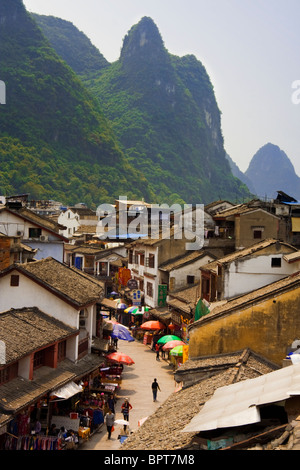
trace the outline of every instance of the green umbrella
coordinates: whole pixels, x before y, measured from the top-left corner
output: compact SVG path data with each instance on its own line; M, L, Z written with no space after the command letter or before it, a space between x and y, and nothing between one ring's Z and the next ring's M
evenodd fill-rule
M170 351L170 355L175 356L183 356L183 347L184 346L180 345L175 347L171 350Z
M170 341L177 340L181 340L180 338L174 335L166 335L162 337L157 341L157 344L164 344Z

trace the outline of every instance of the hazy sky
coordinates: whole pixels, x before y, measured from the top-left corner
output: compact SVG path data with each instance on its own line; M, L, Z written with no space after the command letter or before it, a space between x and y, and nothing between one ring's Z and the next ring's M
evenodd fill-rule
M222 128L225 144L225 149L242 171L247 169L251 159L258 149L269 142L279 146L288 156L292 162L298 175L300 176L300 102L300 91L294 104L291 97L296 90L291 85L298 80L300 90L300 34L299 30L300 0L22 0L28 11L57 17L70 21L80 30L85 33L108 61L112 62L118 59L124 36L143 16L149 16L154 20L169 52L176 55L194 54L205 66L213 84L218 104L222 114Z

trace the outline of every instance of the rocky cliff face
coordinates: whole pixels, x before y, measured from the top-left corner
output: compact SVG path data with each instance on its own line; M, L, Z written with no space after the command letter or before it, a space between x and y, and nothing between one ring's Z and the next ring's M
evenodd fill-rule
M85 84L99 100L105 115L109 119L128 161L144 174L155 195L155 202L171 204L175 202L204 203L221 198L237 200L248 196L249 192L245 185L232 175L225 154L221 129L220 114L210 79L202 63L193 56L178 57L169 53L165 46L161 35L156 25L151 18L145 17L130 29L124 39L119 60L99 72L99 76L82 77Z
M97 206L103 202L112 201L126 191L134 198L149 197L148 184L144 176L127 162L108 121L104 116L98 101L87 89L75 73L55 52L32 17L26 10L21 0L0 0L0 77L6 86L6 104L1 106L0 121L0 194L9 195L18 192L29 192L31 198L46 199L56 199L66 203L74 203L81 201Z

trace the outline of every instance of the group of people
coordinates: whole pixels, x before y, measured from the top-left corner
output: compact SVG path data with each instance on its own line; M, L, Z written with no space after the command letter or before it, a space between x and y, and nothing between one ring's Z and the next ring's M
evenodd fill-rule
M156 356L156 360L159 360L159 356L161 352L161 357L164 358L165 358L165 351L163 349L163 345L159 345L157 342L155 345Z
M115 418L115 414L110 408L108 412L105 416L105 421L107 429L108 437L109 440L111 438L111 434L114 427ZM121 407L121 411L123 415L124 420L128 422L129 422L129 412L132 408L132 406L129 401L127 397ZM127 425L124 424L124 431L126 431Z
M109 440L111 438L111 434L113 430L115 421L115 413L110 408L105 416L105 421L107 429L108 437ZM123 415L124 421L130 422L129 421L129 413L132 408L132 406L129 401L127 397L121 406L121 411ZM153 400L155 403L157 400L157 395L158 391L162 391L161 390L156 378L155 377L151 385ZM124 431L126 432L127 425L124 422Z
M110 394L107 398L103 392L101 393L93 393L89 396L84 398L82 401L82 405L89 406L91 406L100 410L102 410L103 414L103 416L111 409L114 414L115 408L115 399L113 394Z

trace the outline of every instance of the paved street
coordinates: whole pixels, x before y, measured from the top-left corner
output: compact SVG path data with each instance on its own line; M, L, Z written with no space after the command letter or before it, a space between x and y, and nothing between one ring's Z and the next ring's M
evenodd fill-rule
M175 382L173 376L173 368L169 366L167 362L161 359L157 361L155 352L138 341L130 342L119 340L118 351L127 354L134 360L135 364L131 366L124 366L124 370L122 376L121 388L119 392L120 397L116 405L116 419L123 419L121 412L121 406L125 397L128 398L133 408L130 412L129 419L131 432L138 428L138 421L152 414L175 390ZM123 427L119 425L115 426L115 429L110 440L107 439L106 425L103 425L99 432L95 433L89 440L81 445L80 450L113 450L120 449L121 445L118 436ZM157 402L153 402L151 385L154 378L156 377L162 391L158 393L158 398Z

